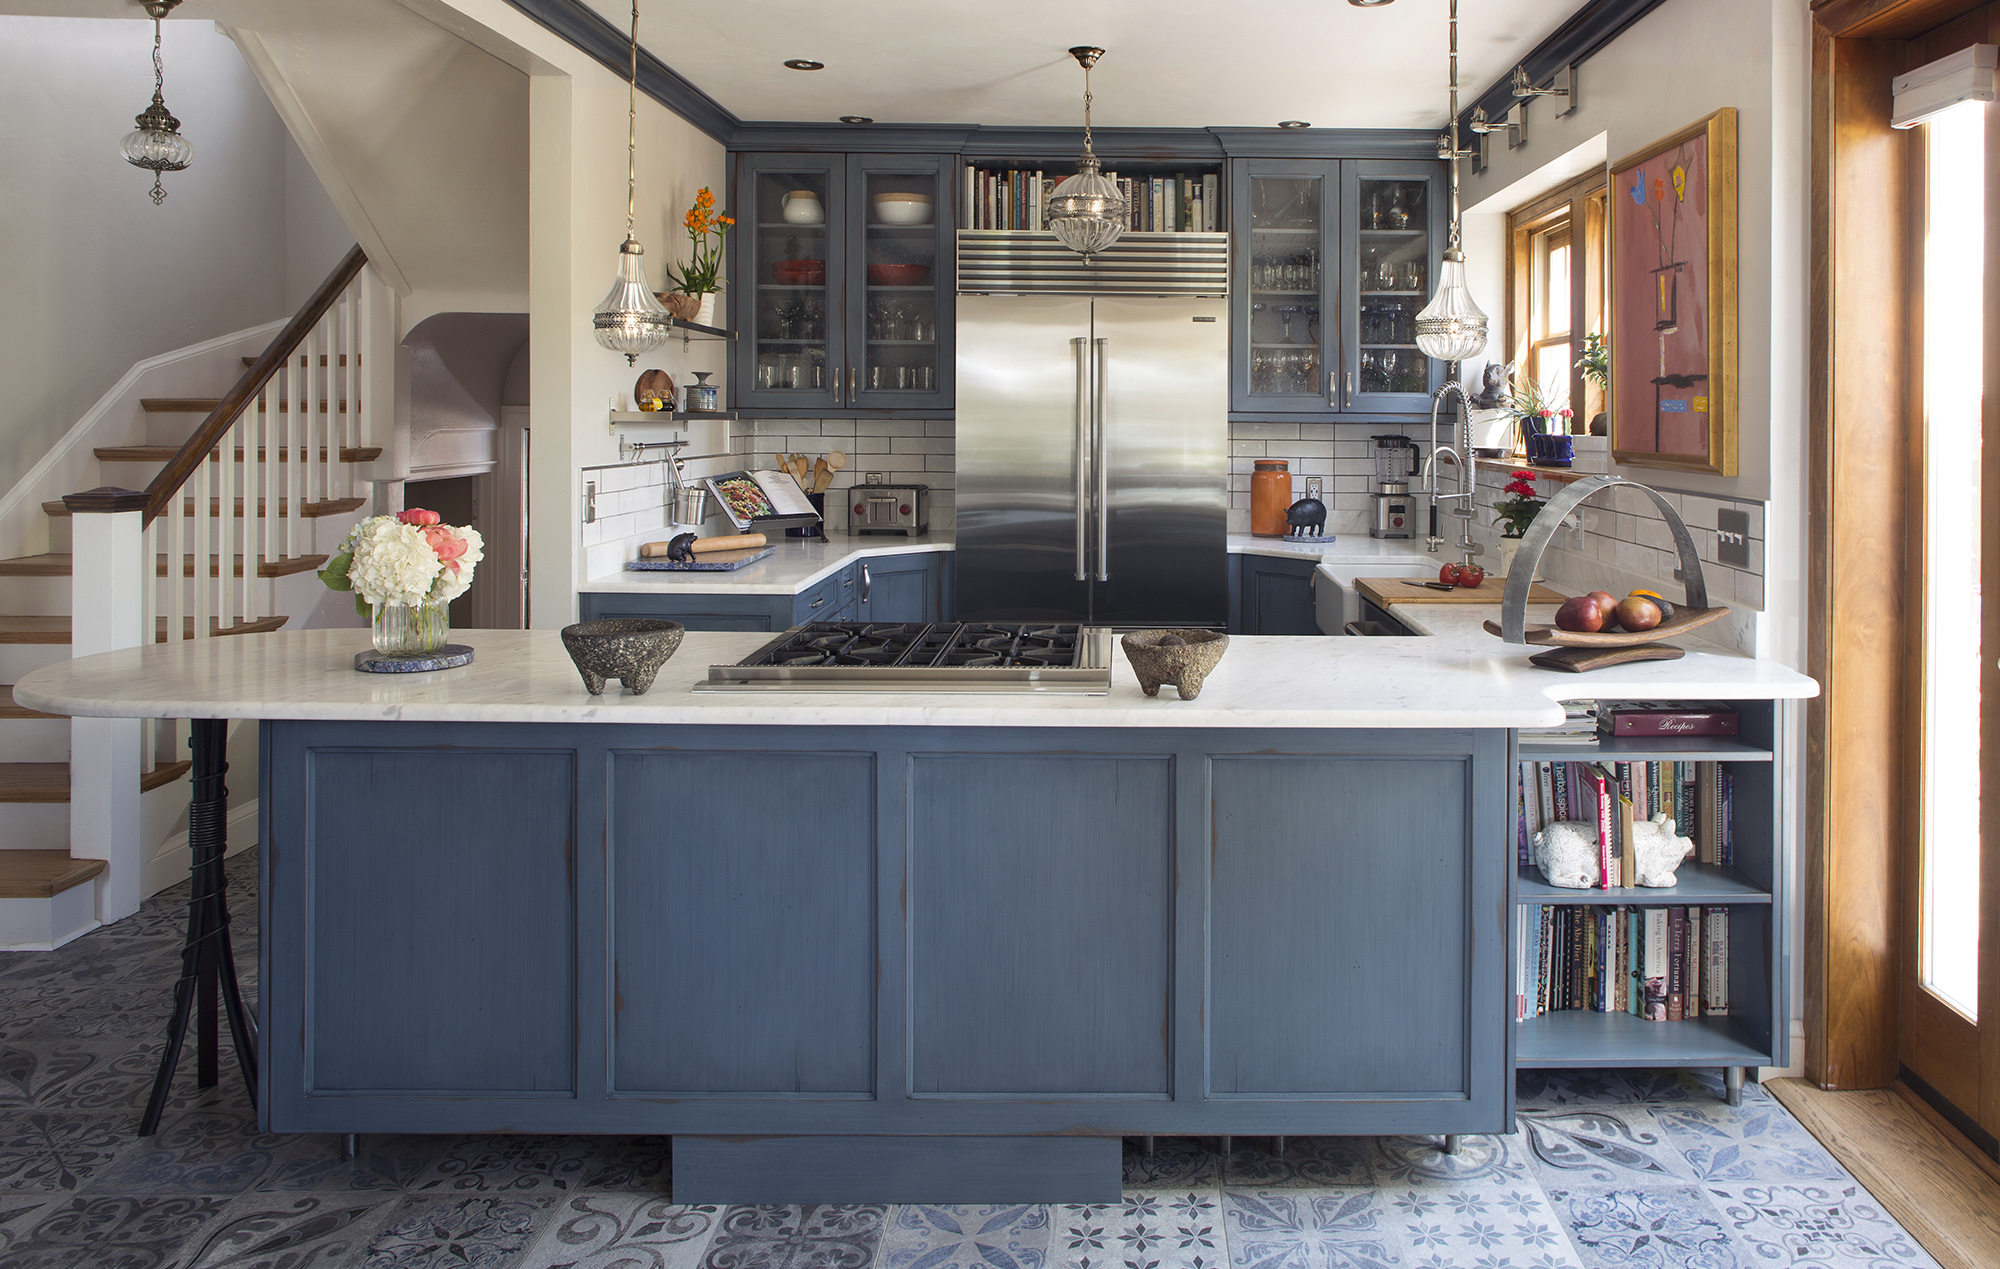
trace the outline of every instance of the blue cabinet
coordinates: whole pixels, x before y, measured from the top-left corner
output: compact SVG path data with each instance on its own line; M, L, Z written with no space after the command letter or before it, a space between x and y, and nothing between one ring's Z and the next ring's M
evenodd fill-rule
M1277 635L1320 635L1315 612L1316 561L1244 554L1237 556L1239 576L1238 632L1246 634Z
M945 566L951 561L950 553L932 553L865 558L854 566L860 574L860 620L879 622L912 622L944 620L943 598L951 592L944 579Z
M772 632L815 621L921 622L949 619L951 552L931 552L857 559L793 595L756 595L674 588L648 592L584 593L579 596L582 620L628 617L654 617L679 621L690 630Z

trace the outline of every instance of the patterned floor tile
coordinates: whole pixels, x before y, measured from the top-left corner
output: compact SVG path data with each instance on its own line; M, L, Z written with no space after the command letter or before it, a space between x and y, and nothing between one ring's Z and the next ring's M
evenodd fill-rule
M1123 1172L1123 1190L1202 1188L1215 1186L1220 1180L1221 1162L1216 1150L1217 1138L1159 1136L1152 1139L1152 1150L1148 1154L1145 1137L1124 1139Z
M1730 1232L1703 1189L1692 1185L1668 1183L1650 1187L1630 1186L1548 1187L1547 1194L1589 1269L1746 1269L1755 1262L1737 1253Z
M0 1113L11 1110L69 1108L72 1104L61 1096L65 1087L104 1068L133 1048L133 1041L117 1038L104 1038L95 1040L16 1040L0 1042Z
M1317 1137L1286 1137L1280 1152L1275 1139L1261 1138L1235 1138L1230 1155L1223 1161L1222 1185L1235 1189L1290 1186L1352 1186L1374 1184L1376 1154L1369 1138Z
M410 1187L454 1139L444 1136L364 1134L358 1138L356 1156L352 1161L344 1159L336 1136L315 1134L290 1139L293 1143L255 1188L260 1192L398 1192Z
M369 1243L398 1204L394 1196L355 1194L285 1195L247 1195L233 1200L189 1245L177 1269L332 1269L357 1263Z
M1323 1191L1302 1190L1224 1191L1222 1197L1230 1263L1240 1269L1396 1269L1405 1263L1401 1234L1382 1191L1355 1188Z
M1210 1188L1128 1192L1119 1203L1057 1206L1051 1209L1050 1263L1072 1269L1214 1269L1226 1260L1226 1238L1220 1195Z
M893 1208L884 1232L878 1265L883 1269L1041 1269L1047 1262L1052 1218L1047 1205L1011 1205L904 1205Z
M59 1086L44 1100L48 1106L84 1110L126 1110L135 1126L148 1101L165 1045L163 1037L130 1042L120 1056ZM219 1048L220 1074L219 1084L204 1090L198 1085L195 1046L191 1036L185 1044L165 1106L170 1110L205 1108L249 1108L248 1086L242 1076L225 1027Z
M1392 1216L1399 1228L1409 1257L1404 1264L1420 1269L1442 1269L1447 1266L1491 1266L1495 1269L1579 1269L1582 1263L1549 1200L1538 1185L1498 1179L1386 1190Z
M46 1196L0 1192L0 1264L8 1263L6 1255L10 1247L22 1239L30 1227L36 1223L48 1201Z
M1660 1113L1643 1106L1610 1106L1599 1104L1592 1107L1517 1111L1517 1136L1527 1147L1536 1169L1548 1184L1655 1184L1663 1181L1699 1179L1657 1118Z
M155 1135L137 1140L93 1184L96 1192L115 1193L234 1195L248 1190L266 1176L293 1144L291 1137L258 1133L254 1113L246 1107L209 1107L168 1114ZM118 1119L127 1134L136 1132L136 1126L127 1115Z
M8 1251L7 1269L76 1269L80 1266L115 1266L119 1269L162 1269L178 1260L182 1248L221 1213L225 1199L201 1196L106 1196L81 1196L49 1205Z
M34 1111L0 1116L0 1194L49 1194L80 1191L111 1165L118 1155L132 1145L136 1126L127 1115L63 1111Z
M740 1206L727 1208L701 1263L705 1269L867 1269L875 1263L889 1208L883 1205L837 1205Z
M96 1039L108 1036L133 1039L162 1034L171 1008L171 996L150 985L96 988L85 995L70 983L54 982L32 986L0 989L0 1042L18 1040Z
M626 1194L590 1194L568 1198L520 1264L520 1269L696 1269L716 1232L724 1209L718 1207L674 1205L669 1198Z
M1753 1182L1852 1183L1851 1179L1824 1147L1775 1100L1746 1101L1741 1107L1694 1103L1653 1113L1697 1180L1712 1183L1740 1184Z
M1517 1104L1521 1109L1549 1108L1561 1106L1647 1104L1721 1100L1722 1086L1720 1070L1580 1069L1533 1069L1516 1072ZM1746 1095L1762 1095L1762 1089L1746 1083Z
M556 1198L552 1195L466 1196L411 1196L396 1201L387 1219L362 1256L343 1263L371 1269L500 1269L511 1266L530 1245L555 1209Z
M1387 1188L1442 1182L1459 1182L1487 1178L1527 1179L1531 1172L1527 1152L1518 1136L1470 1135L1462 1137L1458 1154L1446 1153L1443 1136L1404 1136L1367 1139L1375 1152L1374 1165L1377 1184Z
M523 1135L452 1138L410 1187L417 1193L561 1193L597 1190L668 1194L672 1143L665 1137L586 1137Z
M1710 1187L1710 1198L1741 1246L1744 1264L1792 1265L1817 1269L1936 1269L1936 1263L1853 1180L1832 1184L1777 1184Z

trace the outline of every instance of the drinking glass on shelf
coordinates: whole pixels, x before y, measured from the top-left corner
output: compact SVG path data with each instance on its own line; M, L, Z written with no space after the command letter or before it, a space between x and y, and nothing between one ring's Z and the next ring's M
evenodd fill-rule
M1373 350L1363 350L1360 355L1359 364L1360 378L1363 392L1374 390L1374 379L1376 372L1376 356Z
M1403 289L1412 292L1421 293L1424 289L1424 270L1422 262L1417 260L1411 260L1404 265L1402 281Z
M1250 337L1253 343L1257 341L1258 337L1259 318L1267 309L1267 305L1262 302L1255 302L1251 306Z
M1358 276L1363 290L1373 289L1373 282L1380 253L1375 247L1367 247L1362 250Z
M1383 350L1378 357L1378 365L1384 382L1383 386L1385 390L1394 390L1397 386L1397 369L1399 362L1399 353L1394 350Z
M883 386L882 366L878 365L871 365L868 371L868 388L872 390L880 390Z
M761 389L769 389L774 387L777 381L777 370L771 358L767 355L760 359L757 368L757 386Z
M916 368L916 381L914 386L921 390L931 390L934 386L934 367L928 363Z
M1274 306L1273 310L1280 318L1282 325L1282 342L1292 343L1291 324L1293 319L1299 311L1299 305L1280 305Z
M1375 278L1376 289L1384 291L1394 291L1397 287L1398 268L1395 262L1385 256L1378 263Z

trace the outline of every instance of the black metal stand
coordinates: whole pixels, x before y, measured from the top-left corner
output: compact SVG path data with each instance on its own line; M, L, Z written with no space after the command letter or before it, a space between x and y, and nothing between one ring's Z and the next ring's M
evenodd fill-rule
M218 1003L224 1006L234 1046L253 1107L257 1096L257 1035L241 999L230 940L223 863L226 850L227 789L224 784L227 724L219 719L191 720L192 798L190 805L191 893L188 928L182 954L182 973L174 988L175 1007L168 1028L167 1043L140 1129L140 1136L152 1135L157 1129L171 1086L191 1016L199 1004L197 1032L197 1086L214 1087L219 1081Z

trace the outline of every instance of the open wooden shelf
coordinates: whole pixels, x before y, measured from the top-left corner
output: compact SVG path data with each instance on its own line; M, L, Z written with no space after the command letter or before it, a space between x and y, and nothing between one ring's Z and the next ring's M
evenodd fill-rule
M1677 885L1671 888L1651 888L1573 889L1553 886L1545 881L1536 865L1517 865L1517 899L1521 904L1664 906L1706 906L1720 904L1771 904L1771 893L1729 868L1687 861L1676 871Z
M1771 762L1770 748L1729 736L1651 737L1600 737L1595 743L1570 740L1533 740L1528 732L1522 732L1518 747L1520 761L1583 761L1622 762L1679 761Z
M1627 1013L1599 1013L1587 1011L1560 1011L1516 1022L1516 1066L1542 1068L1740 1066L1774 1065L1768 1045L1752 1040L1745 1026L1732 1017L1707 1017L1677 1022L1650 1022Z

